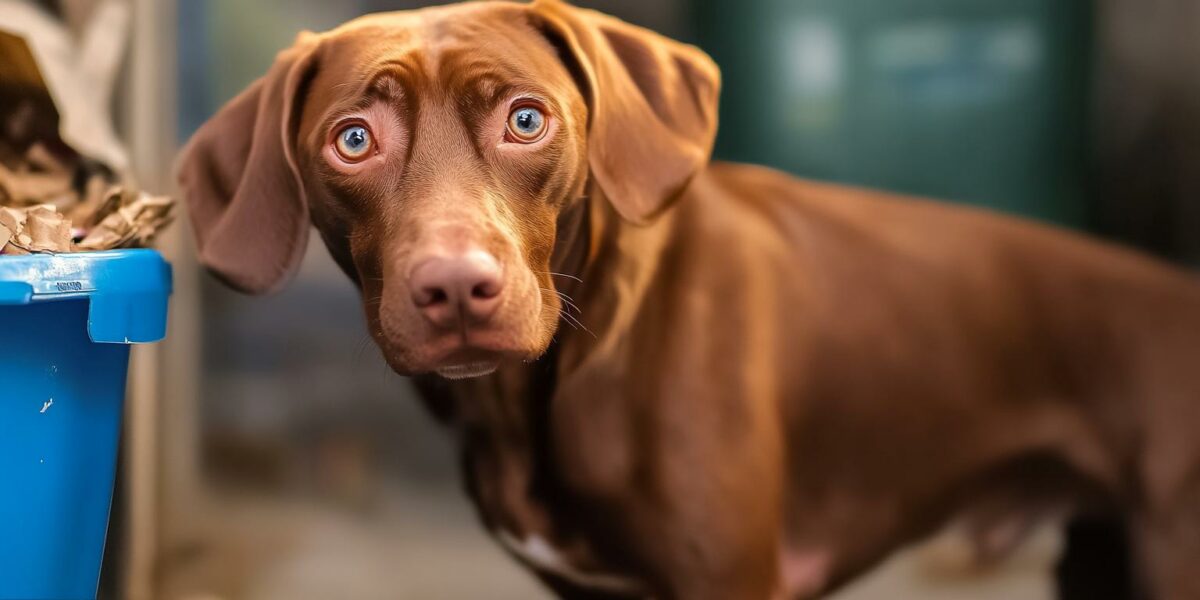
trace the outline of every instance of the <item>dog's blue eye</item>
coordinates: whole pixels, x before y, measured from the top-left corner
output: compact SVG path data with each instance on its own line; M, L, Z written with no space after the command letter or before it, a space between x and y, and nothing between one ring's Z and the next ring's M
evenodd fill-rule
M541 138L546 126L546 118L539 109L529 106L515 108L511 113L508 120L508 129L518 141L528 143L536 141Z
M373 144L370 132L363 125L350 125L341 130L336 136L336 149L343 159L353 162L366 158L372 150Z

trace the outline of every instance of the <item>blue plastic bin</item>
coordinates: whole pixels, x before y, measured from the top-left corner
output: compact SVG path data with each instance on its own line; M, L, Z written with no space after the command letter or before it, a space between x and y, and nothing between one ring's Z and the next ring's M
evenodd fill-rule
M111 501L130 344L159 341L165 334L167 302L171 289L171 267L153 250L123 250L58 255L0 256L0 598L28 600L95 599Z

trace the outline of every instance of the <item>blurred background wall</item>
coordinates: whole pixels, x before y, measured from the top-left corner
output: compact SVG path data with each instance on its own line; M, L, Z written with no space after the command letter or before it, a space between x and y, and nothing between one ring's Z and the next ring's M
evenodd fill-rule
M702 47L720 63L725 77L717 158L766 164L804 175L981 205L1104 234L1195 265L1200 257L1200 35L1200 3L1184 0L598 0L581 2ZM405 380L390 374L367 335L355 291L315 242L297 279L281 294L267 298L238 297L196 270L184 230L165 241L179 278L169 341L158 354L144 351L133 406L120 501L106 589L110 597L166 599L253 599L540 598L546 595L482 533L462 493L450 441L418 406ZM424 5L400 0L134 0L138 16L122 116L144 179L167 190L170 156L218 107L260 75L300 29L323 30L362 13ZM992 570L971 574L953 565L955 553L925 548L892 562L842 595L843 600L927 598L1048 598L1060 536L1048 528L1020 555Z

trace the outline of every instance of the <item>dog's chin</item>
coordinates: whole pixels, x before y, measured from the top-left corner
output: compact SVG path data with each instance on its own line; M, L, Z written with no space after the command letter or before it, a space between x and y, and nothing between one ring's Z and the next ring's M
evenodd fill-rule
M459 332L434 331L414 326L402 319L390 319L385 316L379 322L375 339L389 364L396 373L407 376L433 374L449 380L461 380L489 375L506 363L533 361L542 355L549 346L553 330L536 321L480 328Z
M396 373L407 376L427 374L435 374L448 380L461 380L485 376L494 372L506 361L528 361L536 359L542 352L535 349L518 345L455 343L424 344L408 347L390 343L381 344L389 364Z
M499 366L499 360L489 361L485 360L461 364L449 365L436 368L434 372L438 375L449 380L461 380L484 376L493 373Z

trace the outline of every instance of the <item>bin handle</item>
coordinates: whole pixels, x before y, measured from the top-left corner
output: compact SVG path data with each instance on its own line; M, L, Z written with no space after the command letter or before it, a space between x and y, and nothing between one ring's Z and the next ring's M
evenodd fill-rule
M33 287L27 283L15 281L0 281L0 305L21 305L29 303L33 294Z

